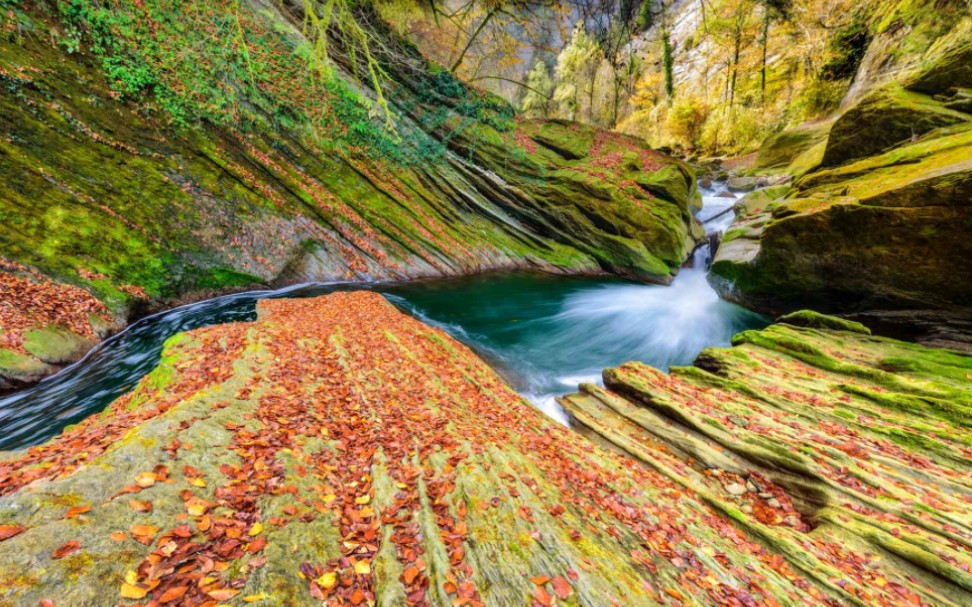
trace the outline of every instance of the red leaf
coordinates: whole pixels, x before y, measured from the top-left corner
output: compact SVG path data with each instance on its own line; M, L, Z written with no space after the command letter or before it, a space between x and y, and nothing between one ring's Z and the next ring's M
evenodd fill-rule
M66 543L57 549L52 554L52 559L58 559L63 558L80 550L81 546L80 542L76 540L71 540Z

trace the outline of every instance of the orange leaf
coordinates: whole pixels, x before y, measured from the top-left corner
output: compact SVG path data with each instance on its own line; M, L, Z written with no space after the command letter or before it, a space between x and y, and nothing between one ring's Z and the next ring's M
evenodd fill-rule
M551 581L551 577L547 576L539 576L530 578L533 583L539 586L545 585L547 583Z
M52 553L52 559L58 559L63 558L80 550L81 546L80 542L76 540L70 540Z
M537 586L535 590L534 596L537 602L538 602L545 607L552 607L554 600L552 596L541 586Z
M228 588L223 588L210 591L205 594L209 595L212 598L218 601L225 601L231 599L239 594L239 590L236 590Z
M558 598L565 600L570 596L572 589L568 581L564 577L558 576L553 579L553 585L554 591Z
M0 526L0 541L3 541L24 532L27 528L20 525L15 525L5 524Z
M168 589L158 599L160 603L166 603L174 601L182 597L187 592L188 588L187 586L176 586Z
M133 499L129 501L130 507L134 510L140 512L151 512L153 507L152 502L150 501L144 501Z
M91 508L90 504L86 504L84 505L76 506L69 508L64 518L71 519L81 514L87 513Z
M417 568L413 566L409 566L403 573L403 580L406 585L411 585L420 572Z

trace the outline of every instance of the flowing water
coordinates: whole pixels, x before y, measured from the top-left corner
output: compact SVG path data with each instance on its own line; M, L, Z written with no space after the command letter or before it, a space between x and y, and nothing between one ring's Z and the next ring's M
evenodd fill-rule
M381 292L400 308L445 330L474 349L539 408L556 419L567 422L554 397L575 390L580 382L599 381L601 369L635 359L662 369L691 362L703 347L727 345L734 332L766 325L766 319L719 299L704 279L708 250L703 247L696 252L693 266L682 270L670 287L646 285L608 278L577 278L528 273L492 274L460 279L363 286L343 284L303 285L276 291L260 291L224 296L170 310L141 320L91 351L82 361L32 387L0 399L0 449L18 448L44 441L65 427L97 412L130 389L158 363L163 341L175 333L213 324L255 319L255 301L270 297L309 297L339 290L370 288ZM718 215L735 201L706 196L699 217L710 231L723 231L733 219L731 213Z

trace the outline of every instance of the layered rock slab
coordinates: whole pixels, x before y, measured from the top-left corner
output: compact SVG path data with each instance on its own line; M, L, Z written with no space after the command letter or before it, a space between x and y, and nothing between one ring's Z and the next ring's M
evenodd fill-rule
M692 367L672 368L670 375L636 362L604 371L605 389L590 384L561 402L593 436L620 449L702 497L746 531L757 536L797 572L826 587L845 604L892 604L964 605L972 601L972 484L969 480L972 451L972 358L954 351L931 349L870 335L861 324L802 311L762 331L746 331L735 338L733 348L704 350Z

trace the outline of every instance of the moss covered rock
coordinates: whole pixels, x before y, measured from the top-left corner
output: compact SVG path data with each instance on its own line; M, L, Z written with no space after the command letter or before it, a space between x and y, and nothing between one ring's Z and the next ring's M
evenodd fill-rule
M831 127L821 164L828 168L848 161L875 155L893 146L912 140L934 129L972 120L972 116L946 108L939 102L926 95L909 91L897 86L888 86L870 94L840 116Z
M54 325L28 331L23 336L23 348L32 355L43 362L50 364L60 365L75 362L91 347L92 341L76 334L66 327Z
M725 297L768 313L779 314L810 306L830 313L890 309L956 310L972 308L972 249L967 235L972 223L972 125L964 123L931 132L920 140L838 168L813 172L796 181L793 189L761 196L730 228L714 260L710 280Z
M581 393L565 397L561 402L586 431L661 472L686 489L705 497L716 511L731 516L739 527L759 537L793 569L827 588L837 600L860 605L896 605L902 601L940 605L963 605L972 601L972 532L968 506L972 490L966 481L972 437L968 424L972 410L972 358L952 351L931 349L873 336L856 324L804 310L763 331L748 331L736 337L733 348L704 350L693 367L674 368L668 375L640 363L629 363L603 373L607 389L585 384ZM848 566L848 562L873 564L877 568Z
M769 137L761 143L754 164L754 168L760 170L782 170L788 173L798 176L818 166L822 158L822 153L825 148L830 125L823 126L802 126L798 128L784 130Z
M948 35L937 41L928 50L924 64L907 84L908 89L933 95L943 93L952 88L972 88L972 18L967 16Z

